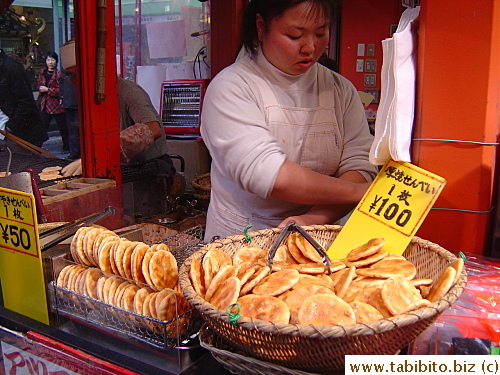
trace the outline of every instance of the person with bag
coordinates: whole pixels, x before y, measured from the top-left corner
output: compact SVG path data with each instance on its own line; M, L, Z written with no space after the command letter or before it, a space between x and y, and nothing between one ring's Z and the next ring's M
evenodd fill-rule
M46 56L46 67L41 69L37 81L37 86L39 93L39 107L43 124L48 131L52 118L55 118L57 126L63 142L62 148L63 152L69 152L68 136L68 132L66 120L62 103L59 97L60 93L61 71L57 69L58 59L58 54L54 52L48 52Z
M254 230L283 226L290 220L295 220L298 225L332 224L350 212L363 196L377 172L377 168L370 163L368 157L372 140L363 106L356 89L347 79L318 63L328 44L334 7L332 0L252 0L246 7L243 22L243 49L235 62L213 78L205 94L202 112L201 133L212 158L211 175L211 199L208 210L205 240L209 241L214 236L225 237L242 233L248 224Z

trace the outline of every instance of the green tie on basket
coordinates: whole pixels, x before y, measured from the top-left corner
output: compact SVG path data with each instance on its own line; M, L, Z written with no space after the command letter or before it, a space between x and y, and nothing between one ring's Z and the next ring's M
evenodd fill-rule
M226 311L229 316L229 319L231 323L235 326L237 326L237 323L236 323L240 316L239 311L240 313L240 306L238 303L234 303L234 304L229 305ZM232 307L236 307L237 310L235 314L230 311L234 308Z

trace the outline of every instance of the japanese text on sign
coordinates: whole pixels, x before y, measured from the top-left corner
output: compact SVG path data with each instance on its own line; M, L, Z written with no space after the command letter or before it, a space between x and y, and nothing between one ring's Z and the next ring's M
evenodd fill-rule
M38 243L36 233L34 212L32 200L27 196L14 192L0 191L0 247L10 250L23 252L30 255L37 256L38 252Z
M387 164L384 168L377 182L376 188L364 197L358 208L359 211L403 234L407 236L413 235L416 229L423 219L433 203L437 194L441 191L443 184L443 180L437 176L412 168L411 164L407 164L396 166Z

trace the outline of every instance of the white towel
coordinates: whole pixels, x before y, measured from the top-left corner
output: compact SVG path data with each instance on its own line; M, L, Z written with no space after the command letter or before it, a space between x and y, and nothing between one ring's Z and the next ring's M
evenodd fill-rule
M375 137L370 152L370 161L376 165L382 165L390 158L400 161L411 162L410 148L414 116L415 100L415 93L417 42L416 36L417 32L413 21L418 18L420 7L406 9L403 13L396 31L392 37L382 41L383 53L383 61L381 73L381 96L375 124Z

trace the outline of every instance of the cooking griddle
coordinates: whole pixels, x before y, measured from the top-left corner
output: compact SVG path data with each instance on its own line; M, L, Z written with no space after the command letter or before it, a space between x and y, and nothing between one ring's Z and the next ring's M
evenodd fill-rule
M0 147L0 172L6 172L8 167L10 173L16 173L25 172L27 168L33 168L36 176L39 188L47 187L57 183L81 177L82 176L77 176L65 177L53 180L45 181L41 180L38 175L44 168L57 166L64 167L72 162L72 160L51 158L46 156L39 156L26 154L12 153L12 154L4 147Z

